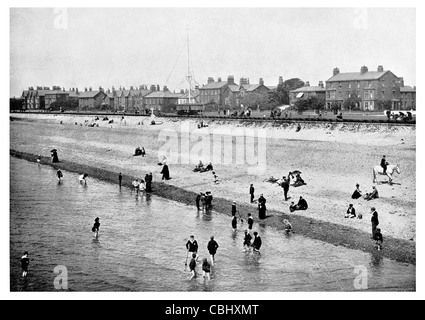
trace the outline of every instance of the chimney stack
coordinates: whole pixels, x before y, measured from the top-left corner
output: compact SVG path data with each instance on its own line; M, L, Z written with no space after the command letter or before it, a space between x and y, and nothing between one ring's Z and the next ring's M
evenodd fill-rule
M85 92L87 92L87 87L85 87Z
M90 85L89 90L90 91L92 91L92 87Z
M99 91L105 92L104 91L104 90L100 85L99 87Z
M366 66L362 66L361 69L361 74L363 74L367 72L368 72L368 68Z
M324 86L323 81L319 81L319 87L324 88Z
M384 70L382 65L379 65L377 69L378 72L383 72Z
M279 79L278 84L281 85L283 84L283 77L281 76L279 76Z
M134 90L133 85L132 87L131 85L130 90Z
M218 77L218 80L216 81L221 82L222 81L221 77Z
M339 68L335 67L333 70L333 76L335 76L340 73L340 72Z
M116 92L115 91L115 89L113 85L112 87L112 93Z
M305 86L309 87L310 85L309 81L306 81Z
M244 77L240 78L240 85L249 85L249 79Z
M265 85L264 84L263 78L260 78L259 80L259 84L261 85Z
M154 92L155 90L156 92L156 88L155 85L151 85L150 87L150 91Z
M165 92L169 91L167 86L164 86L163 89L164 93Z
M404 87L404 78L403 77L399 77L400 87Z
M233 75L229 75L227 80L227 84L230 85L235 85L234 78L234 76Z
M207 83L209 84L210 83L214 82L214 81L213 77L208 77Z
M160 91L160 88L159 83L156 87L156 91Z

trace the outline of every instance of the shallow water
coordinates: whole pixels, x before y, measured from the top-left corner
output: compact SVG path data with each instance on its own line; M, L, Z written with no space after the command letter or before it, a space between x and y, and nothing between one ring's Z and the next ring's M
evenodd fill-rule
M290 291L355 291L356 267L361 266L367 270L367 290L390 291L415 290L415 266L384 259L378 251L373 255L313 240L294 234L288 235L268 227L254 226L263 239L261 254L243 252L243 230L248 226L238 220L238 229L235 234L231 227L231 217L222 214L197 212L196 208L149 195L139 195L127 188L123 188L89 177L86 186L79 183L77 174L65 172L62 183L57 182L55 169L10 157L10 291L55 291L54 281L58 274L53 272L57 265L66 267L68 279L68 291L155 291L160 292L183 291L252 291L256 292L267 291L283 292ZM192 233L200 245L199 256L208 258L206 246L210 236L214 235L220 246L216 256L216 264L212 269L212 281L204 281L201 275L189 282L189 274L185 267L186 257L185 242ZM31 259L28 279L21 278L20 259L24 251L28 251ZM90 230L96 217L100 218L100 236L97 241ZM201 274L200 261L197 268Z

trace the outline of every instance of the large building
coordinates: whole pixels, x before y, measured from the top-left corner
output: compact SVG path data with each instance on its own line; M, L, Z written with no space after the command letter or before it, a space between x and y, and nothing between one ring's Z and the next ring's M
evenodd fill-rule
M87 111L93 109L100 109L102 106L104 102L105 97L107 96L105 92L103 90L93 91L91 89L80 93L79 98L79 110L82 111Z
M308 80L304 86L295 90L291 90L289 94L290 101L290 105L292 106L299 100L303 99L307 99L311 97L316 97L321 100L325 101L326 97L326 89L324 88L323 81L319 81L319 82L318 86L310 86Z
M68 91L57 86L53 86L51 90L50 87L40 87L40 86L35 89L31 86L28 90L24 90L21 97L23 100L23 108L30 110L49 110L54 102L59 101L65 101L69 100L78 99L79 94L77 89L73 88Z
M401 79L389 70L384 71L383 66L378 66L377 71L369 71L367 67L363 66L359 72L341 73L337 67L333 71L333 76L326 81L326 108L329 109L335 104L342 110L344 100L351 98L355 98L359 100L357 107L362 110L376 110L378 101L390 101L392 110L400 108L400 95Z
M400 109L405 110L416 110L416 87L404 86L404 82L403 85L400 89L401 101Z
M143 101L144 99L144 108L146 113L150 109L161 111L168 111L174 108L178 105L178 101L182 94L180 93L175 93L171 92L165 87L165 91L154 91L144 96Z

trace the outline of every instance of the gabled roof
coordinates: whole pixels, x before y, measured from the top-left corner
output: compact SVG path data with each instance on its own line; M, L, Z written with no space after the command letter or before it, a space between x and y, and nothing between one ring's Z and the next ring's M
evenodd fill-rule
M178 98L183 99L188 99L189 97L189 92L183 94ZM191 96L191 98L195 98L199 96L200 95L192 91L191 94L190 98Z
M201 88L200 89L200 90L205 89L219 89L227 85L227 81L222 81L218 82L212 82L206 85Z
M376 80L380 78L385 74L390 71L388 70L386 71L381 71L383 72L375 71L368 71L362 74L360 72L346 73L339 73L336 75L327 80L328 82L335 81L359 81Z
M79 96L79 98L93 98L99 94L101 93L102 94L107 95L102 91L84 91L86 92L81 92Z
M239 92L240 90L240 86L238 85L228 85L228 89L229 87L230 91L235 92Z
M249 84L247 85L245 84L240 86L247 92L251 92L254 91L263 86L268 90L270 90L270 89L262 84Z
M272 91L277 90L277 86L267 86L268 89Z
M400 87L400 92L415 92L417 91L413 88L409 86L403 86L405 87Z
M293 90L289 91L292 93L305 92L326 92L326 88L325 88L318 86L306 86Z

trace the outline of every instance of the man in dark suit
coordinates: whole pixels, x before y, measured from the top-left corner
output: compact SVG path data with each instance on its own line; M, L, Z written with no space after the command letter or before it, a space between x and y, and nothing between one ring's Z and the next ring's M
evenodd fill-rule
M251 182L249 191L250 195L250 202L253 203L254 201L254 195L255 189L252 183Z
M289 179L285 178L287 177L285 175L283 178L283 181L281 185L283 189L284 193L285 201L289 200L288 199L288 193L290 185Z
M386 157L385 154L381 160L381 163L380 164L383 169L383 173L386 174L387 166L388 166L388 162L386 161Z
M378 213L376 211L375 207L372 207L371 210L372 216L371 220L372 228L372 237L371 237L373 240L376 231L379 224Z

